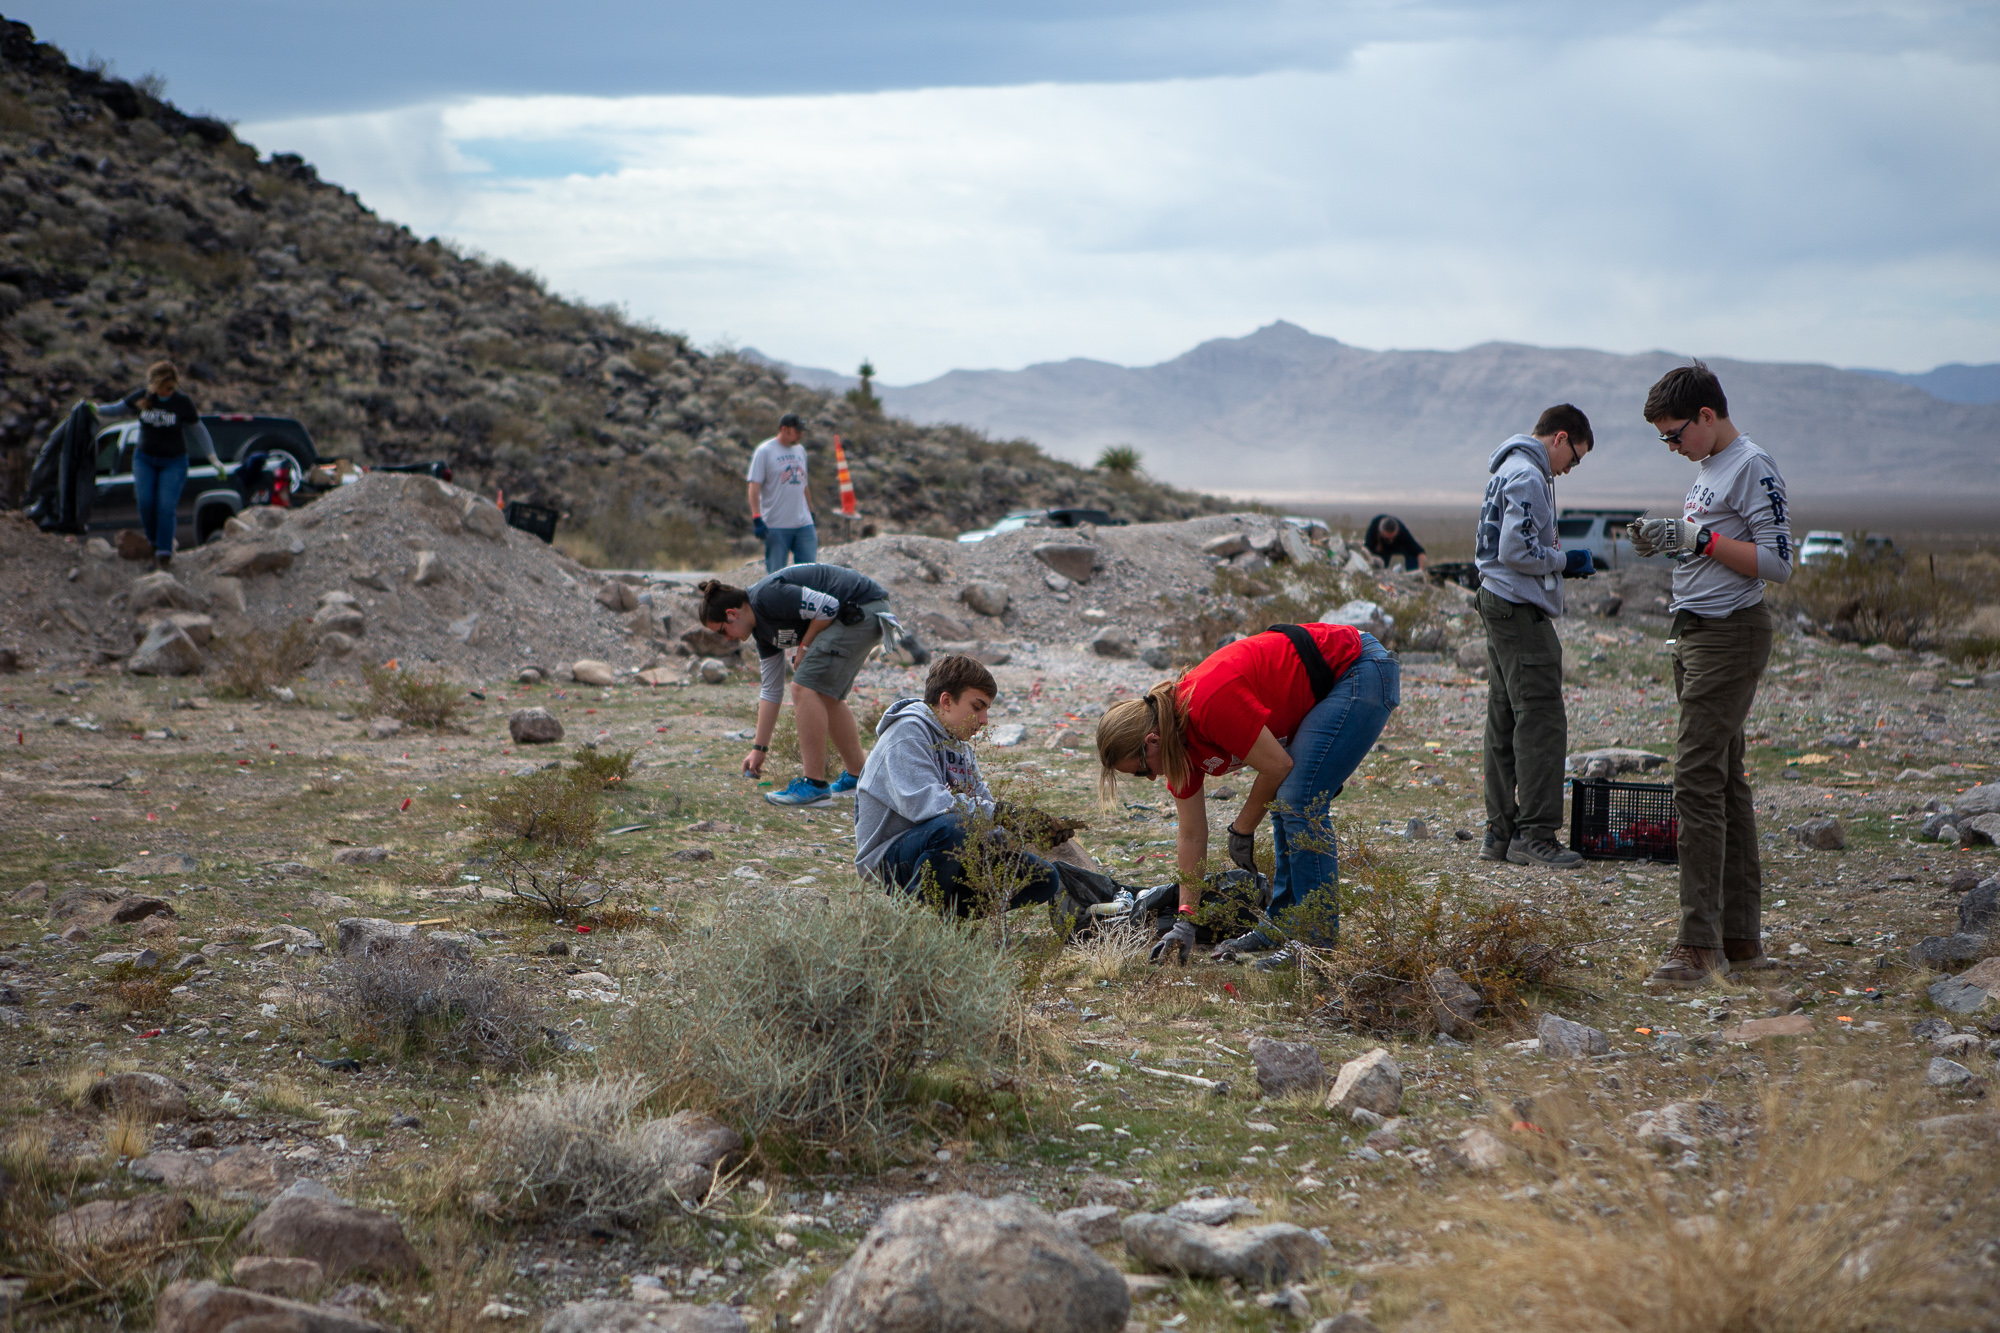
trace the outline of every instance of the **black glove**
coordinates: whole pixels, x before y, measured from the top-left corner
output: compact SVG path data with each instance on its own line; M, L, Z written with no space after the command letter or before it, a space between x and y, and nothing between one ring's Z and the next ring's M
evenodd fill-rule
M1566 565L1561 575L1565 578L1589 578L1595 573L1595 567L1591 552L1587 550L1574 550L1566 552Z
M1150 954L1150 961L1154 964L1161 964L1171 959L1184 967L1196 940L1192 917L1180 913L1171 929L1156 942Z
M1253 874L1257 872L1255 860L1255 833L1239 833L1232 825L1227 830L1227 853L1230 861L1236 866Z
M768 536L768 526L760 515L753 517L752 529L754 536L761 540Z

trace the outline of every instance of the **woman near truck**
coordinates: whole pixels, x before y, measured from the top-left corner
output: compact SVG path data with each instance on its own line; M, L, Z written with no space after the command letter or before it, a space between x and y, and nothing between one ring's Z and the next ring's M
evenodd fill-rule
M1228 857L1237 867L1255 872L1255 828L1270 809L1276 856L1267 923L1215 948L1212 958L1235 962L1237 954L1277 950L1256 964L1267 969L1289 961L1291 950L1279 947L1281 928L1317 948L1332 946L1338 930L1338 866L1329 805L1379 736L1400 699L1399 665L1373 636L1344 625L1278 626L1226 645L1180 677L1107 709L1097 731L1101 799L1114 803L1119 774L1164 779L1177 804L1178 919L1154 957L1187 956L1195 941L1194 918L1200 903L1209 831L1203 783L1245 766L1257 775L1227 834Z
M190 397L180 390L176 366L164 359L147 368L147 386L111 403L92 405L99 419L112 421L135 417L140 421L139 440L133 456L133 484L143 532L155 551L157 567L168 567L175 547L177 512L188 474L191 451L221 472L214 445Z

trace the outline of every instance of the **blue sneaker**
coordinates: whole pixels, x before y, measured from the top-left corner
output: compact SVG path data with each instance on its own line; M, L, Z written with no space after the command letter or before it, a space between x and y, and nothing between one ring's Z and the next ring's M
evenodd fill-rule
M795 778L784 790L764 794L766 801L774 805L792 807L805 807L829 804L832 798L827 784L814 782L803 776Z
M833 796L851 796L858 787L858 777L850 771L844 769L840 777L831 784L828 792Z

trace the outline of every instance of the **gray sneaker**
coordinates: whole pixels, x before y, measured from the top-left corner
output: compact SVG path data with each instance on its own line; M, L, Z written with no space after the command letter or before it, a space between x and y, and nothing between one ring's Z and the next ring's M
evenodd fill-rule
M1580 867L1584 860L1580 853L1564 847L1552 838L1539 838L1531 840L1517 835L1506 848L1506 861L1518 865L1568 869Z
M1508 861L1508 843L1490 830L1486 834L1479 855L1479 859L1487 861L1504 863Z

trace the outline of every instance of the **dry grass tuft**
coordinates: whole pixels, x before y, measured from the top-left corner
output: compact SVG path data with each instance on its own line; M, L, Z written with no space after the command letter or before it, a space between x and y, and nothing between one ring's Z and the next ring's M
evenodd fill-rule
M945 919L915 901L863 892L836 902L769 900L724 914L699 952L699 984L686 987L679 1006L641 1005L631 1015L623 1050L630 1066L657 1074L673 1103L702 1105L754 1134L775 1130L808 1146L869 1145L894 1134L912 1077L931 1062L958 1062L977 1069L995 1062L1008 1047L1018 1005L1010 963L979 938L977 927Z
M560 1219L572 1225L643 1226L679 1205L669 1185L670 1158L652 1127L662 1122L641 1120L635 1114L653 1091L640 1075L628 1074L559 1086L552 1080L541 1089L521 1095L493 1115L483 1138L478 1174L509 1214L521 1219Z
M434 944L419 944L409 948L344 959L324 969L335 1021L356 1041L410 1057L440 1058L477 1066L508 1069L525 1065L543 1043L542 1019L520 987Z
M103 1138L106 1154L112 1158L138 1158L146 1155L149 1148L152 1124L132 1109L128 1109L106 1120L103 1127Z
M217 697L251 699L263 698L271 688L289 685L313 664L317 651L308 620L295 619L276 634L250 633L216 640L210 658L221 679L210 684L209 692Z
M322 1115L304 1088L287 1075L279 1074L258 1088L253 1098L254 1104L260 1109L273 1114L311 1120L321 1119Z
M1542 1190L1534 1199L1489 1192L1456 1208L1449 1256L1434 1268L1399 1270L1375 1308L1382 1314L1428 1308L1411 1326L1545 1333L1867 1333L1989 1326L1975 1307L1990 1299L1990 1278L1953 1270L1946 1262L1948 1233L1976 1220L1966 1208L1991 1208L2000 1167L1990 1152L1969 1153L1972 1173L1941 1182L1957 1196L1941 1210L1909 1189L1912 1157L1905 1135L1854 1107L1826 1078L1771 1088L1760 1109L1754 1148L1706 1147L1709 1168L1667 1172L1651 1149L1627 1146L1620 1125L1548 1125L1535 1153ZM1734 1152L1734 1170L1716 1169L1715 1156Z
M446 678L442 671L427 675L399 668L391 670L364 663L360 671L371 695L369 706L378 714L393 717L408 725L435 730L450 726L466 706L464 687Z

